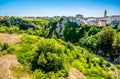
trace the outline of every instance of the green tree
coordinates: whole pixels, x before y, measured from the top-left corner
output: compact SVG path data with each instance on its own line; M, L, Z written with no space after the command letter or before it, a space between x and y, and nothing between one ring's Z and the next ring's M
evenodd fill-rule
M104 54L108 53L108 52L112 47L112 46L114 39L115 30L110 27L104 27L99 34L98 37L100 37L99 43L100 41L100 46L101 50L102 50L106 53Z
M63 34L65 38L65 41L68 41L73 42L73 43L78 41L79 37L78 35L79 31L79 25L77 23L68 21L65 25L64 33Z
M2 48L1 46L2 50L5 50L9 48L9 45L7 43L3 43Z
M42 69L43 71L48 72L52 71L57 72L62 69L64 69L63 62L64 59L61 58L60 54L62 54L64 50L65 49L61 45L57 44L57 42L53 39L43 39L45 40L41 39L41 41L39 43L38 48L36 52L33 57L32 62L32 68L33 70L38 69Z
M97 26L92 26L89 30L88 32L88 36L97 34L100 30Z
M114 43L116 46L120 47L120 33L119 32L115 34Z

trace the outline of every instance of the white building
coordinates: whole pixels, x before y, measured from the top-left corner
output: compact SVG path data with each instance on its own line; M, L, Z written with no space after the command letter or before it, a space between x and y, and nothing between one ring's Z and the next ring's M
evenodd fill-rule
M98 24L97 20L95 19L88 19L87 22L87 24L91 24L93 25L96 24L94 25Z
M101 26L105 26L106 24L106 20L98 20L98 25Z

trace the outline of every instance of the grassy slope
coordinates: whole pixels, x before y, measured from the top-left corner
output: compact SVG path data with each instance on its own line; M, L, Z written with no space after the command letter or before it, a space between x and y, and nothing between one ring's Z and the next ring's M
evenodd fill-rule
M104 60L103 58L91 53L90 53L85 49L78 46L75 46L71 44L70 45L69 43L70 47L72 47L72 50L71 50L68 48L67 48L69 52L67 55L65 53L64 55L66 56L62 56L64 57L64 64L67 69L68 69L72 66L76 68L85 75L86 75L87 78L90 79L96 78L99 79L111 78L115 78L119 77L119 75L120 71L112 64ZM28 49L34 48L31 50L26 49L24 50L29 50L27 51L32 53L33 50L33 53L36 48L37 47L35 47L37 43L37 42L42 40L44 39L44 42L51 41L55 39L49 39L40 38L36 36L31 35L33 36L28 35L27 37L27 35L23 38L22 43L22 44L25 43L31 43L31 46L28 45L30 44L26 45L30 48ZM65 46L66 48L66 45L64 44L68 44L68 43L58 40L57 41L55 40L56 44L60 45L61 46ZM26 53L29 55L31 54Z
M65 62L64 64L67 70L68 68L68 70L72 67L74 67L84 74L88 79L102 79L111 78L116 79L114 78L119 79L120 77L120 70L119 70L115 67L116 66L106 61L101 57L97 56L94 54L90 53L85 49L78 46L76 46L72 45L71 47L73 48L72 51L71 51L68 49L70 52L68 55L65 55L64 62ZM37 42L41 40L42 39L37 36L31 35L25 35L21 38L22 40L22 41L14 45L12 44L11 43L9 48L14 47L15 47L14 50L10 50L15 53L11 53L17 55L21 52L25 52L24 55L23 60L24 58L26 59L19 62L23 62L25 65L26 61L24 60L29 60L29 56L31 56L33 51L34 53L36 48L37 47L35 47L37 43ZM66 46L62 43L68 44L65 42L61 41L57 40L57 42L55 39L56 43L57 43L61 46ZM43 39L46 40L44 41L49 40L47 39ZM15 71L16 73L18 72L16 71ZM4 38L4 33L3 36ZM49 39L50 40L51 40L53 39ZM14 38L13 36L12 38ZM3 50L2 52L4 52ZM22 70L21 72L23 72Z

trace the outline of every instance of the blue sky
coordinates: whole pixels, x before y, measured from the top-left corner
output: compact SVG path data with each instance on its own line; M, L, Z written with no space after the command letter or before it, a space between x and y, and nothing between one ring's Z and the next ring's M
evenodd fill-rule
M108 15L120 15L120 0L0 0L0 15L3 16L7 15L12 16L64 16L62 15L69 16L75 16L77 14L83 14L83 16L88 17L88 16L90 17L103 16L103 13L105 9L108 11Z

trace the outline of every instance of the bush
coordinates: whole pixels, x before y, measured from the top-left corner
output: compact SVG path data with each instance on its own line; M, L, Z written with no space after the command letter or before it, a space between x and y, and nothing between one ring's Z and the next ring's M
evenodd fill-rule
M0 29L0 33L5 33L6 32L8 28L5 26L1 26Z
M22 77L25 73L25 70L23 66L16 66L11 68L13 72L14 76L16 76L18 78Z
M112 71L115 71L115 68L111 68Z
M10 46L7 50L7 52L11 54L15 53L15 48L11 47Z
M108 67L112 66L110 64L110 63L107 62L106 65Z
M116 65L117 68L120 69L120 65Z
M50 72L46 74L40 70L36 69L38 70L35 70L30 79L58 79L58 78L54 72Z
M67 77L68 75L68 71L64 70L61 70L57 72L56 76L59 77Z
M100 66L103 67L104 61L102 58L100 58L99 63Z
M32 60L32 64L31 62L32 66L31 68L32 70L41 69L43 71L45 71L45 73L51 72L52 71L56 73L61 70L64 70L65 68L63 64L64 64L64 60L61 56L61 53L62 55L65 51L65 46L64 45L60 45L56 40L52 39L41 39L38 45L38 47L36 51L36 53L34 53Z
M1 46L2 50L4 50L8 49L9 46L8 43L3 43L2 48Z
M100 30L100 29L96 27L98 26L91 26L91 27L88 32L88 36L94 35L97 34Z
M52 71L56 72L62 69L64 69L63 63L63 59L62 59L55 54L50 53L52 52L49 52L45 53L41 53L39 56L38 54L34 55L34 57L32 61L32 69L39 69L39 68L46 72L48 72Z

